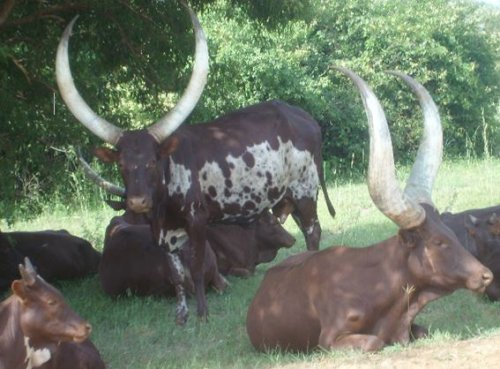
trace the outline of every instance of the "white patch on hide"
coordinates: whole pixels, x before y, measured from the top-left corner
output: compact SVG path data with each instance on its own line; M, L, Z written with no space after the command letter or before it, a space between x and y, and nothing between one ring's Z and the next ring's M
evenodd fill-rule
M243 207L244 203L251 202L256 206L252 209L248 209L248 217L260 213L265 209L274 206L283 196L288 188L291 192L293 198L298 200L304 198L316 199L319 186L319 178L313 156L309 151L296 149L291 141L283 142L278 136L279 146L277 150L273 150L267 141L248 147L246 152L254 158L254 166L248 166L242 155L237 157L230 155L226 156L226 163L231 167L230 178L225 178L219 164L215 162L206 162L198 174L202 192L207 195L223 209L228 205L236 203ZM268 196L268 190L278 188L275 198L269 201ZM216 195L212 196L209 191L210 187L216 190ZM232 187L226 186L226 180L231 180ZM226 214L222 219L230 219L232 215ZM268 183L269 179L266 173L270 173L272 184ZM245 187L249 187L250 191L245 191ZM256 202L256 197L260 198L260 202ZM228 194L223 190L229 190Z
M187 168L183 165L174 163L172 157L169 158L170 164L169 163L170 171L170 177L171 179L167 186L168 192L170 196L177 194L181 194L185 197L192 184L192 177L191 170Z
M180 248L187 239L187 232L182 228L172 230L160 230L160 240L159 245L167 247L168 252L172 252Z
M24 337L24 343L26 350L26 360L25 358L26 369L31 369L36 368L42 365L50 360L51 356L50 350L46 348L40 349L35 349L29 345L29 337Z

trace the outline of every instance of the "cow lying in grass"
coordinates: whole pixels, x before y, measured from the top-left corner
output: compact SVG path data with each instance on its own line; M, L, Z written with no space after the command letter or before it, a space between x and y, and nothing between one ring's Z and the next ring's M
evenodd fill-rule
M49 230L34 232L0 232L0 291L8 289L13 280L19 278L18 265L23 262L23 257L29 257L39 274L48 281L52 281L65 279L80 278L97 272L100 259L100 253L94 249L88 241L72 235L64 230L56 231Z
M112 219L106 230L102 258L99 267L99 278L104 291L109 295L115 296L129 292L142 296L153 295L175 295L174 283L171 279L171 267L165 251L156 245L152 237L152 233L149 225L130 217L133 213L125 212L125 216L117 216ZM204 279L208 286L212 286L219 291L223 291L228 283L219 273L215 256L211 248L207 246L203 263ZM187 247L180 247L179 252L179 259L182 264L181 268L187 274L184 280L184 288L193 293L194 287L190 274L192 259L191 250Z
M46 369L103 369L105 366L97 350L88 338L91 331L91 326L74 312L65 302L61 293L38 276L27 257L24 266L19 264L19 270L22 278L12 283L12 295L0 304L0 369L29 369L33 368Z
M473 209L454 214L450 213L443 213L440 218L449 228L453 230L459 240L465 248L473 254L476 258L493 272L494 278L493 282L486 288L485 294L492 300L500 300L500 205L481 209Z
M409 342L411 335L424 336L426 329L413 324L415 317L427 303L461 288L482 292L492 280L492 273L463 248L452 231L443 224L431 200L432 186L441 160L442 150L442 132L437 109L427 91L408 76L397 73L416 93L424 110L424 135L405 191L401 191L396 180L391 140L384 113L376 97L363 80L349 70L338 68L352 79L360 90L369 121L370 143L368 185L372 201L383 213L401 228L396 236L366 248L333 247L319 251L310 251L293 256L268 270L248 310L246 326L252 344L259 350L279 348L297 351L307 351L319 346L325 349L349 347L370 351L378 350L388 344Z
M266 263L274 260L280 248L284 247L289 248L295 243L295 238L288 233L278 222L276 217L266 210L257 220L247 225L214 224L207 227L207 238L211 247L215 253L220 272L224 274L247 277L253 274L257 265L262 263Z

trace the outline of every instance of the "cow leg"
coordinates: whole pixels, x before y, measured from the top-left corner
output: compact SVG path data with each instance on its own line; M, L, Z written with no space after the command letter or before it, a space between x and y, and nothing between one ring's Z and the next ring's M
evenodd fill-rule
M410 338L412 341L418 339L427 337L428 333L428 332L427 328L424 327L416 324L412 324L410 328Z
M377 337L373 335L359 334L348 334L338 337L336 333L335 335L329 330L322 330L319 339L319 346L326 349L352 348L356 349L360 349L367 352L370 351L377 351L382 349L385 345L384 341Z
M171 272L171 277L172 283L175 288L177 301L176 312L176 324L180 325L184 325L186 323L188 316L188 310L186 298L186 294L184 286L184 278L185 280L184 270L183 266L179 257L176 253L167 252L167 260L169 268Z
M309 198L304 198L295 201L295 209L292 214L293 218L301 230L305 238L306 244L308 250L318 250L321 234L321 229L317 215L316 200Z
M208 309L205 291L204 271L203 264L204 266L206 243L207 243L206 236L206 222L201 221L202 216L193 217L196 221L191 222L188 227L187 231L190 242L194 250L193 267L191 272L195 288L195 294L197 302L197 311L198 315L202 320L206 320L208 315Z

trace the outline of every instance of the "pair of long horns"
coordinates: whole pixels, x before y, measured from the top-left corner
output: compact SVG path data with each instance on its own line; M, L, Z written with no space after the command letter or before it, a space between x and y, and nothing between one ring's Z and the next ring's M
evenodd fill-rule
M379 101L366 82L353 72L345 68L335 67L353 81L360 92L368 120L370 137L370 149L368 175L368 185L371 198L381 212L403 229L408 229L421 225L425 219L425 212L420 203L426 203L434 206L431 197L432 189L442 158L443 143L441 123L437 107L426 89L411 77L399 72L388 72L403 80L417 96L424 115L424 126L423 135L411 173L404 191L400 189L395 174L395 167L391 139L385 114Z
M182 3L189 12L194 29L196 44L193 71L188 86L174 108L157 122L148 128L148 132L155 138L157 142L161 142L180 126L197 104L206 83L209 67L208 47L205 35L196 14L183 2ZM69 39L74 23L79 16L75 16L66 28L62 36L57 50L56 63L56 78L60 93L67 106L75 117L93 133L106 142L112 145L116 145L124 131L100 117L88 106L79 93L74 83L69 65L68 50Z

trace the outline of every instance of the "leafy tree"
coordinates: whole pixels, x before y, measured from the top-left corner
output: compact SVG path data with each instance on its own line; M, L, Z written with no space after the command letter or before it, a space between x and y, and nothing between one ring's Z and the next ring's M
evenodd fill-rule
M411 93L396 80L383 72L388 69L401 70L413 76L427 87L440 107L444 125L447 155L471 155L498 154L500 150L499 99L499 11L466 1L450 0L347 0L261 0L192 0L191 4L199 16L208 37L211 66L208 84L198 106L186 123L208 121L228 111L260 101L277 98L302 107L316 118L323 127L325 164L336 173L365 169L367 134L364 113L358 97L350 82L332 69L333 65L349 66L368 81L382 101L387 113L399 159L413 159L421 128L420 112ZM75 82L88 104L103 117L124 128L138 128L151 124L174 105L190 78L193 47L193 39L189 17L177 0L146 1L132 0L75 2L70 0L38 1L5 0L0 9L0 171L0 217L35 211L49 197L68 198L84 181L75 169L74 156L68 146L92 147L102 143L73 118L59 97L54 78L54 61L57 44L64 28L75 15L80 14L70 44L70 59Z

